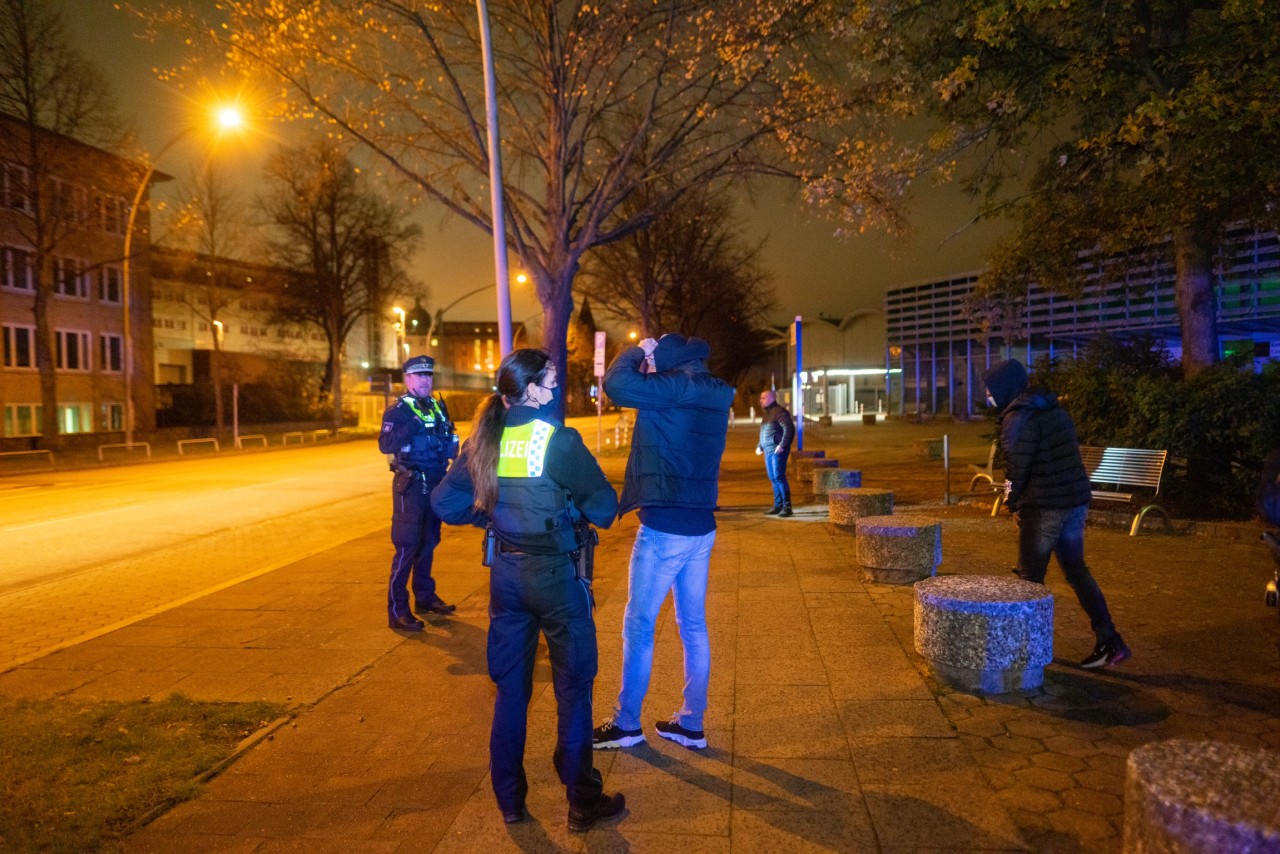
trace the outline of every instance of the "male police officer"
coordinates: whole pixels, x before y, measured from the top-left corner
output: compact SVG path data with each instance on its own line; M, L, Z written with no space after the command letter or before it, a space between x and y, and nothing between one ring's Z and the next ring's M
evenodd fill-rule
M420 632L425 624L410 612L407 586L411 576L416 613L451 614L457 607L446 603L437 595L431 572L434 549L440 540L441 521L430 506L430 492L444 477L450 460L457 456L458 437L442 399L432 396L434 361L430 356L416 356L403 363L403 374L407 393L385 411L379 441L380 451L392 455L393 485L393 510L391 536L395 551L391 567L388 598L389 628Z

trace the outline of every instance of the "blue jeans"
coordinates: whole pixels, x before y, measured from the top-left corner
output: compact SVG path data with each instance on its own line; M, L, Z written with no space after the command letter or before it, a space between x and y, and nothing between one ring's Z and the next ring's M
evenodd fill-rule
M528 788L523 762L539 630L546 637L557 707L557 737L552 759L571 805L584 806L594 803L601 794L600 776L593 771L592 742L592 689L597 670L596 634L588 585L577 577L570 557L498 554L491 571L487 659L489 675L497 688L490 742L491 781L500 809L510 813L523 806Z
M1107 643L1118 637L1104 597L1084 560L1084 534L1088 505L1068 509L1024 508L1019 511L1019 577L1043 585L1051 553L1056 555L1065 577L1089 618L1098 643Z
M765 468L773 490L774 507L791 506L791 493L786 473L789 451L777 454L765 451Z
M683 648L685 682L682 707L678 713L680 725L691 730L702 730L709 683L710 651L705 612L709 559L715 539L715 531L699 536L686 536L664 533L641 525L634 543L629 572L629 596L624 615L622 683L614 715L614 724L623 729L639 729L641 709L651 675L656 619L669 590L674 592L675 616Z

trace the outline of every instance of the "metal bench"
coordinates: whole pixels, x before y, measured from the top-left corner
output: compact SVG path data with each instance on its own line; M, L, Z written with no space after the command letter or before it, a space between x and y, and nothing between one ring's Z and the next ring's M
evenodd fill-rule
M1157 497L1168 451L1164 450L1088 446L1080 445L1080 453L1092 486L1092 499L1100 501L1114 501L1128 504L1138 497L1137 490L1152 489L1151 498ZM1166 532L1173 533L1171 519L1166 511L1156 503L1151 502L1140 508L1133 518L1129 532L1130 536L1137 536L1146 515L1153 510L1163 518ZM1003 502L1005 495L1002 489L997 495L992 510L993 517Z
M968 469L975 473L970 482L970 492L974 491L979 483L984 480L990 486L995 487L994 479L995 465L997 454L998 442L993 441L990 448L988 460L985 466L969 465Z

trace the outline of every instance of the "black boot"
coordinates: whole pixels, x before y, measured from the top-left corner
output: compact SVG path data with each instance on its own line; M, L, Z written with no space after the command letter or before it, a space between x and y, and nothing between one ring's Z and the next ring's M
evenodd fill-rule
M790 503L784 503L780 511L777 515L781 517L791 517L793 513Z
M772 516L777 515L781 512L782 508L781 504L775 504L770 510L766 511L766 515Z

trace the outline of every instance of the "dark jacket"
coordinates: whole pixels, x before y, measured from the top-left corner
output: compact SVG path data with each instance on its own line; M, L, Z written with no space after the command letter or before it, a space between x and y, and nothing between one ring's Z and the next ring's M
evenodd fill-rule
M388 408L384 414L378 441L380 452L393 455L393 465L421 473L430 481L437 482L443 477L450 460L457 456L458 438L443 399L436 397L419 400L409 395L404 395Z
M619 514L641 507L658 506L712 509L717 505L719 468L726 442L729 410L735 393L730 385L708 373L701 361L686 361L664 371L645 374L640 371L645 358L641 347L630 347L618 355L608 369L602 385L613 403L638 410L620 503Z
M467 465L470 455L469 442L463 445L460 457L431 495L432 508L445 523L484 526L492 523L503 541L523 551L539 554L562 554L573 550L571 525L580 515L597 527L610 528L617 512L617 495L576 430L550 418L542 409L514 405L507 413L506 426L510 428L541 420L554 429L548 442L542 472L530 477L499 477L497 505L492 519L474 507L474 488Z
M1000 443L1005 459L1005 475L1012 485L1006 503L1012 512L1027 507L1046 509L1068 509L1088 504L1091 498L1090 482L1080 455L1078 438L1070 415L1059 406L1056 395L1043 390L1032 389L1022 393L1011 402L1002 414L1000 424Z
M790 411L776 402L763 410L758 445L765 453L773 453L776 447L781 446L783 454L788 453L795 433L794 424Z

